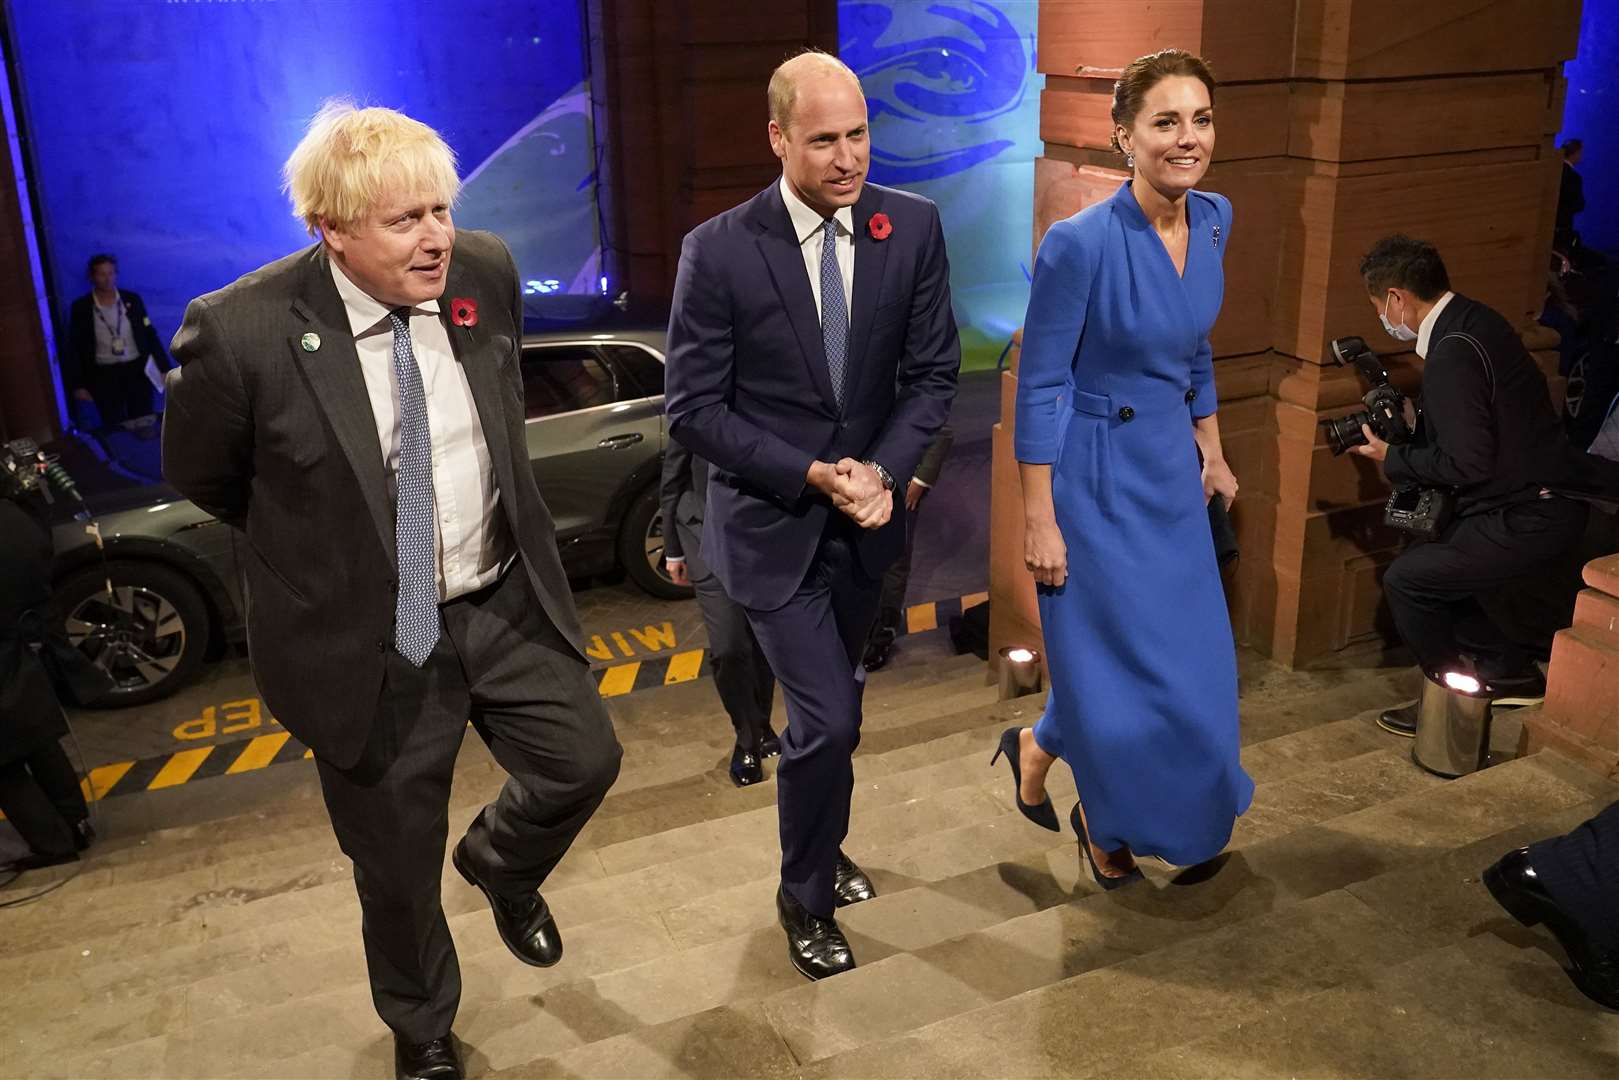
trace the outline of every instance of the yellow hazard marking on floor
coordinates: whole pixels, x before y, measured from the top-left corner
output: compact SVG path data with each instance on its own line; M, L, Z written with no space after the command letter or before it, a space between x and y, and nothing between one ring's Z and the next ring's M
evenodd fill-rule
M289 733L283 732L255 737L225 771L227 775L235 774L262 768L270 763L290 737Z
M935 603L927 603L910 607L907 612L907 632L914 634L933 630L937 628L937 608Z
M102 766L92 769L87 777L80 783L87 800L94 801L101 799L114 787L133 766L136 762L122 762Z
M987 602L989 598L988 592L979 592L962 597L961 602L964 611L979 604Z
M702 650L693 650L679 653L669 658L668 667L663 684L668 685L695 680L699 675L704 654Z
M186 783L213 751L214 747L210 745L186 750L175 753L147 786L147 790L157 790Z
M599 685L599 692L602 697L619 696L631 692L634 688L636 677L641 666L640 662L633 662L607 668Z

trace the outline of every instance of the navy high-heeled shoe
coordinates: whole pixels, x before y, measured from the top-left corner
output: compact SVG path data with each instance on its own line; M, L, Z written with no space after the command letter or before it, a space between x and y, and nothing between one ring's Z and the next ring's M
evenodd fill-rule
M1092 855L1087 832L1080 811L1080 804L1076 802L1070 814L1070 822L1078 836L1078 844L1084 860L1089 866L1094 879L1103 890L1110 891L1123 887L1137 881L1144 880L1144 876L1138 867L1124 875L1115 877L1104 875L1095 861Z
M992 768L1003 754L1007 757L1014 779L1014 795L1017 808L1027 820L1051 831L1060 832L1060 825L1048 795L1041 804L1031 806L1025 803L1021 796L1020 727L1012 727L1003 732L996 752L991 761Z

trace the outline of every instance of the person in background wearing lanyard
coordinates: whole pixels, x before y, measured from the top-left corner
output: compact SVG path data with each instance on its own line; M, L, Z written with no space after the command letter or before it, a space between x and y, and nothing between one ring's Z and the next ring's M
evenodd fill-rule
M146 369L150 360L161 373L173 366L138 294L117 288L117 262L111 254L97 254L90 259L88 273L93 290L75 300L70 310L68 347L63 358L64 383L74 399L74 412L81 411L80 403L93 404L99 417L99 427L107 427L154 413L154 384Z

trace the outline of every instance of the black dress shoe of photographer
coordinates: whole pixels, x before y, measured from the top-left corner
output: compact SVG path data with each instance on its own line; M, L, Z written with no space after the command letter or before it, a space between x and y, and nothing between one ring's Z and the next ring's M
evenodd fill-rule
M739 744L734 747L729 768L729 774L736 787L743 787L758 783L765 779L759 755Z
M88 818L81 818L73 825L75 848L81 852L87 850L95 841L97 837L95 831Z
M1413 701L1407 705L1385 710L1379 717L1377 723L1384 730L1403 737L1415 738L1420 702Z
M464 839L457 844L452 856L452 864L465 880L479 889L490 903L499 935L508 948L518 959L531 966L548 967L555 965L562 957L563 947L558 928L543 898L536 892L520 897L506 897L497 893L478 878L472 870Z
M1518 676L1506 678L1492 678L1487 681L1488 692L1494 707L1530 706L1544 701L1547 689L1545 679L1538 669L1532 666L1527 672Z
M1570 962L1569 975L1575 986L1590 999L1607 1008L1619 1011L1619 951L1599 949L1591 943L1585 930L1564 912L1546 890L1531 864L1527 847L1507 853L1484 873L1483 881L1496 901L1521 924L1527 926L1544 925L1564 948Z
M840 850L835 869L835 880L834 889L836 906L842 907L872 899L876 896L876 890L865 873L845 855Z
M767 723L761 743L760 756L766 759L779 756L781 752L781 746L779 737Z
M777 904L779 921L787 936L789 956L795 969L810 980L818 980L856 968L848 942L834 919L813 915L782 887L778 889Z
M395 1035L395 1080L462 1080L464 1073L454 1043L454 1036L447 1036L421 1043L410 1044Z

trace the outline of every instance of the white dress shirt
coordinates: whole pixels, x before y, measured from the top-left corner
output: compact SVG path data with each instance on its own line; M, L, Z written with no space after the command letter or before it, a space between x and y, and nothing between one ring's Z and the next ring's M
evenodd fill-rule
M1414 349L1421 358L1426 359L1434 326L1439 316L1455 295L1452 291L1446 291L1430 310L1421 322L1418 331L1418 337Z
M473 592L497 581L513 550L506 526L491 458L465 373L455 358L436 300L413 307L408 325L414 353L423 382L431 435L438 585L440 602ZM388 317L391 310L355 286L333 259L333 278L347 313L377 429L390 501L395 499L400 440L399 395L393 367L393 333Z
M820 268L824 238L822 231L825 218L805 203L793 192L784 175L779 187L799 241L819 318L822 312L821 281ZM843 284L847 311L852 315L852 295L854 272L854 243L852 207L840 207L833 216L837 224L836 256Z

